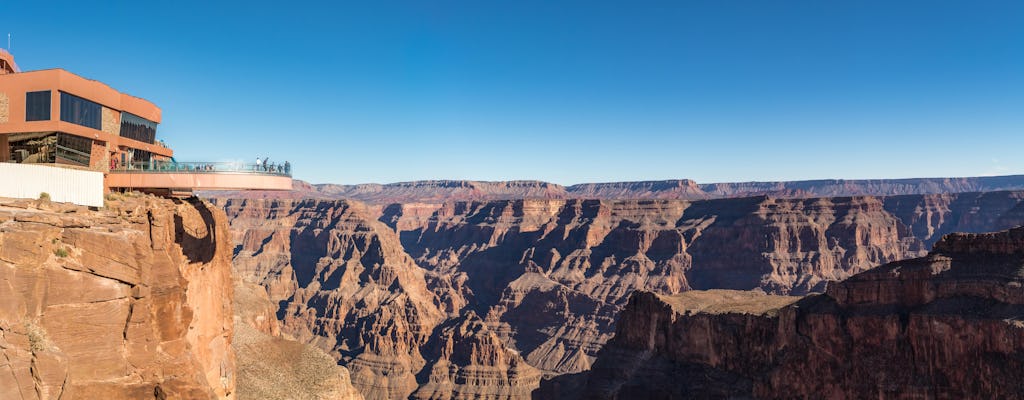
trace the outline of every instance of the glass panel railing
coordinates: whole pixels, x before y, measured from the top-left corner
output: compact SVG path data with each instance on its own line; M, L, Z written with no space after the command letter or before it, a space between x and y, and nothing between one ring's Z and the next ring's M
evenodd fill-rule
M291 169L290 164L271 164L263 165L228 162L169 162L153 160L149 162L136 162L114 165L110 172L123 173L238 173L285 176L291 177Z

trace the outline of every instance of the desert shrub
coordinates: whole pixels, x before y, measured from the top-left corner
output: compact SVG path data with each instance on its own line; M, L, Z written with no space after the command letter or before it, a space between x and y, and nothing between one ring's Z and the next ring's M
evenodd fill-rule
M49 347L45 332L43 328L32 322L26 322L24 324L29 341L30 348L33 353L44 351Z
M68 256L69 252L64 248L59 248L54 250L54 254L58 257L63 258Z
M39 195L38 200L43 201L47 201L47 202L51 200L51 197L49 193L45 192L41 192Z

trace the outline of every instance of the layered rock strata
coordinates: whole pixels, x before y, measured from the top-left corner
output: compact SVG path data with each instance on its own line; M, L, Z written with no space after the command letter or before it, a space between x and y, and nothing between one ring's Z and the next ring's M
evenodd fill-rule
M109 200L106 208L95 212L79 206L21 201L0 201L0 399L228 398L235 398L235 359L230 347L233 327L231 301L223 301L232 295L229 234L224 214L201 200L170 200L135 196Z
M595 199L616 200L629 199L638 200L661 199L694 200L763 196L791 198L919 195L1024 190L1024 175L985 177L885 179L871 180L815 180L801 181L700 183L687 179L598 183L585 183L568 186L539 181L491 181L445 180L415 181L386 184L365 184L349 185L321 184L313 185L296 180L292 191L207 192L201 195L224 198L291 198L350 199L380 206L396 203L439 203L455 201L477 201L535 199Z
M449 204L439 209L425 227L401 233L406 250L427 270L428 281L449 312L468 307L483 316L492 329L521 353L531 365L555 373L586 371L602 344L611 337L615 318L635 289L668 294L706 288L762 289L779 293L803 293L821 288L827 280L838 280L885 262L922 254L923 245L874 198L791 200L748 198L691 203L660 200L638 201L515 201Z
M475 394L520 395L536 387L539 377L525 362L510 353L496 358L463 357L463 347L455 355L436 350L436 342L430 342L444 329L441 324L456 307L444 306L434 292L428 289L426 273L405 252L395 231L375 218L376 213L357 203L334 201L248 200L223 204L233 219L233 226L239 234L236 246L235 268L247 281L266 287L270 300L282 304L277 312L281 332L326 351L350 371L352 383L367 399L406 399L429 381L458 388L459 393ZM474 336L488 352L506 353L511 350L486 339L494 335L487 331L469 333L457 330L450 333L460 341ZM441 376L441 363L453 369L451 375ZM425 393L418 397L435 398L441 395ZM253 313L248 319L257 322L259 313Z
M1020 379L1024 356L1024 227L992 234L951 234L942 239L926 257L890 263L829 286L825 294L809 296L800 300L742 293L689 293L670 297L638 291L624 310L615 335L600 354L579 395L588 399L665 399L723 397L751 398L1021 398L1024 392ZM547 384L542 397L575 398L570 377L560 382Z
M427 379L412 397L425 400L470 399L490 400L509 399L530 399L532 391L537 388L541 379L541 372L530 365L514 350L506 346L474 312L449 321L439 328L437 334L424 349L431 363L422 373Z
M330 353L352 372L354 386L369 398L394 398L416 393L436 393L428 385L446 385L455 378L433 374L442 357L433 346L451 323L472 312L492 334L529 364L549 375L588 371L602 345L612 337L618 315L635 290L672 294L694 289L757 289L776 294L802 294L822 290L828 281L841 280L889 261L920 256L943 234L955 230L982 231L1005 228L1024 221L1020 191L947 195L789 199L763 197L693 201L669 200L531 200L397 204L379 208L346 201L304 200L217 200L228 213L237 238L235 264L239 276L265 288L276 304L281 330ZM529 381L501 379L487 381L516 386ZM457 361L452 373L465 373L467 364ZM496 364L501 370L511 358ZM379 354L379 347L395 353Z

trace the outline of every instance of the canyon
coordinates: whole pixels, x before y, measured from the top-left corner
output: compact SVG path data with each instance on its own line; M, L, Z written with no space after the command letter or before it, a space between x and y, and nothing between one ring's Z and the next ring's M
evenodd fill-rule
M717 290L668 295L636 291L622 313L614 337L600 353L590 373L561 377L545 384L537 398L631 399L738 398L815 398L827 393L829 398L1017 398L1024 396L1019 374L1024 365L1024 227L1007 231L983 234L952 234L941 239L927 256L886 264L829 286L825 292L801 298L760 293Z
M971 367L1001 380L1019 356L1018 280L1024 229L994 234L954 233L999 231L1024 224L1024 191L996 191L884 196L807 197L761 196L694 200L545 198L376 204L328 198L254 198L166 199L141 194L111 194L103 208L93 209L39 200L0 200L0 363L0 397L16 399L67 398L478 399L685 397L693 394L774 398L827 391L848 397L887 396L889 388L903 385L911 394L1016 396L1016 389L968 374L948 375L949 360L966 359ZM871 365L885 365L884 380L871 385L872 371L841 368L833 355ZM942 332L968 332L969 336L937 336ZM990 356L972 360L981 348ZM658 382L686 382L661 388Z
M352 386L368 399L431 398L526 399L546 378L580 376L591 370L603 346L614 337L620 313L627 308L634 293L649 292L663 296L698 290L728 289L800 296L826 290L828 282L840 281L886 263L923 256L945 234L958 231L985 232L1014 227L1024 222L1024 192L1001 192L807 198L763 196L701 200L657 199L594 200L565 198L368 204L354 200L270 198L211 198L228 215L234 240L234 267L240 281L264 289L282 334L325 351L350 373Z

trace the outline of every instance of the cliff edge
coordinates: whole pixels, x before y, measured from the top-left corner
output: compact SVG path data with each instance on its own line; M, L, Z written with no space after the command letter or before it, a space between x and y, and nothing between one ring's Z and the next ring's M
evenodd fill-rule
M231 302L232 291L230 239L224 213L198 199L170 200L152 197L110 195L105 208L97 210L63 204L21 200L0 200L0 399L23 399L206 398L229 399L235 398L235 358L230 346L233 330Z

